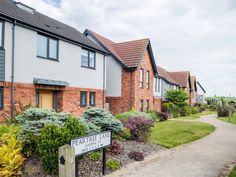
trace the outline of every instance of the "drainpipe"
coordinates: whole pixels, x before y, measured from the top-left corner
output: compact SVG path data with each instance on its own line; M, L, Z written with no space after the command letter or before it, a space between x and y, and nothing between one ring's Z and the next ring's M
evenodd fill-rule
M103 60L103 110L105 107L105 78L106 80L105 76L106 78L105 71L106 73L106 69L105 66L106 68L105 61L105 56L106 56L104 53Z
M16 20L14 20L12 28L12 60L11 75L11 116L13 119L14 113L14 77L15 61L15 30Z
M132 108L132 69L130 72L130 111Z

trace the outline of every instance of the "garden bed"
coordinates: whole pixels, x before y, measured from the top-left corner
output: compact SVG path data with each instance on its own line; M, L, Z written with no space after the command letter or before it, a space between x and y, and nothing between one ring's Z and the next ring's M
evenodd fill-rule
M154 154L165 149L165 148L159 145L153 144L144 143L133 141L127 141L123 142L119 142L122 146L124 150L122 154L116 155L110 155L108 152L107 159L116 159L121 163L122 167L123 167L132 162L134 162L134 160L130 159L128 156L129 152L134 151L138 151L143 153L144 157L145 157L151 154ZM44 173L41 160L38 156L34 155L28 159L27 160L24 165L22 177L56 177L58 176L53 176L47 175ZM102 176L101 173L102 166L101 159L97 161L93 161L88 158L89 157L84 157L83 159L79 161L79 164L80 176L93 177L98 177ZM112 173L113 171L109 169L107 169L107 174Z

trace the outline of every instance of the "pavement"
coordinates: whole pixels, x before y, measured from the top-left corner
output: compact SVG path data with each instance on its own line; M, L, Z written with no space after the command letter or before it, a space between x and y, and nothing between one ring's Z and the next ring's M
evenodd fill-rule
M209 115L207 116L202 116L198 121L209 123L215 126L215 131L209 135L201 139L185 145L182 145L176 148L166 150L156 154L150 156L145 159L145 161L132 163L113 173L107 176L112 177L221 177L225 175L229 168L232 168L236 161L236 125L230 124L216 119L216 115Z

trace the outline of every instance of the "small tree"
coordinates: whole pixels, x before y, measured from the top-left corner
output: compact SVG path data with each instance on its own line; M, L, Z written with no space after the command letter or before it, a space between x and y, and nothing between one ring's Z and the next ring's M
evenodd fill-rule
M172 103L180 108L182 108L187 105L188 96L186 92L184 90L180 89L176 90L169 90L166 92L165 99L166 97L167 101L172 102Z

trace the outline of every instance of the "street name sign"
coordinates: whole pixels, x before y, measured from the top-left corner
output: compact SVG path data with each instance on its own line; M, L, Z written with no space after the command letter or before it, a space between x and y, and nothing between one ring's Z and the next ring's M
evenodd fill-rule
M100 149L102 149L111 145L112 141L112 136L111 131L105 131L107 132L102 132L97 134L85 136L86 137L82 137L71 140L71 146L74 147L75 151L75 156L79 156L89 152L94 151Z

